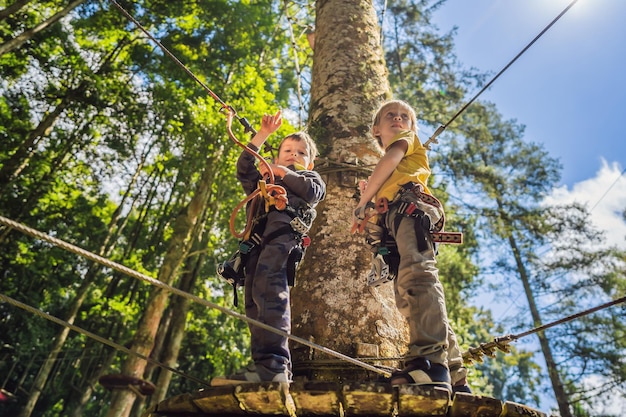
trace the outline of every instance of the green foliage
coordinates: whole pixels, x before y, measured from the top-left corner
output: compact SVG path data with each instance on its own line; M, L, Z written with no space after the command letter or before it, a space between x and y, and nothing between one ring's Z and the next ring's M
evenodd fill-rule
M615 297L616 286L613 278L621 263L612 251L600 249L602 238L587 222L589 214L584 208L576 205L548 207L541 204L558 180L560 166L540 146L523 140L523 128L512 121L502 121L493 105L477 103L463 117L459 135L449 138L440 159L441 167L446 170L456 189L462 190L468 209L480 214L481 246L493 248L482 261L493 269L493 289L501 293L507 291L512 295L524 291L534 314L519 317L516 324L520 328L528 328L540 323L546 323L583 310L585 306ZM596 319L584 318L551 330L543 353L554 356L557 363L568 365L557 368L568 398L559 398L564 402L586 401L597 393L581 399L580 392L593 392L583 379L593 376L603 379L604 383L619 386L624 384L622 365L616 358L624 355L623 345L605 343L617 328L612 323L615 319L614 313L597 313ZM523 377L522 368L518 368L518 376ZM589 321L595 323L584 331ZM511 285L519 280L521 284Z
M272 142L305 123L312 52L305 38L313 23L312 2L201 0L120 2L211 91L206 90L109 2L83 2L72 14L0 58L0 214L155 278L159 275L172 239L177 238L176 221L205 184L207 188L188 257L181 248L182 272L195 274L191 293L229 308L233 289L215 276L216 265L230 256L238 244L229 232L230 215L244 195L235 177L235 162L240 152L226 134L224 108L212 95L216 94L257 128L262 114L287 108L288 119ZM433 189L446 206L446 230L464 232L465 245L440 247L439 266L451 319L463 347L473 346L503 332L487 313L470 305L486 274L476 267L491 238L504 238L519 230L551 246L583 236L584 211L571 208L544 208L537 203L558 177L559 166L539 146L523 142L523 127L501 120L493 106L479 103L464 114L460 129L447 137L431 156L436 179ZM117 343L129 345L153 289L150 285L33 237L0 226L0 292ZM429 22L441 1L401 1L389 6L383 26L385 51L395 96L416 104L421 121L436 126L462 101L467 90L484 82L484 75L460 68L452 51L454 32L440 35ZM534 241L522 240L520 248L533 265L534 286L543 295L564 301L544 310L548 318L580 308L579 299L615 298L624 295L623 253L600 253L578 244L559 247L561 256L547 260L533 255ZM111 394L96 382L100 374L119 372L127 356L77 333L69 332L32 415L62 416L81 406L84 415L97 416L105 413ZM185 336L178 359L178 369L203 380L241 368L249 359L249 335L246 323L192 302L186 313ZM0 404L0 414L15 415L25 403L38 373L62 327L2 302L0 306L0 372L8 390L18 395L15 403ZM573 369L588 369L621 388L626 377L622 356L625 330L615 311L573 323L552 338L556 349L572 356ZM469 370L474 390L517 402L534 402L541 387L538 369L529 352L514 349ZM0 22L0 42L5 42L59 11L59 1L35 1ZM187 393L202 388L189 380L175 375L167 395ZM567 390L582 403L589 400L579 388L582 374L566 373ZM552 278L574 269L583 275L561 286ZM87 404L76 404L77 392L67 387L79 387L90 398ZM244 144L249 137L235 121L233 131ZM501 261L503 276L511 278L511 261ZM242 231L244 218L238 215L234 229ZM172 331L163 323L159 333Z
M203 278L193 291L215 302L230 301L230 294L215 276L215 265L230 255L236 243L227 229L230 212L244 196L234 176L234 163L240 151L226 136L224 113L213 97L140 32L110 3L84 2L63 25L59 23L15 51L2 56L2 97L0 101L0 171L10 182L0 185L0 210L3 215L107 257L148 276L157 277L177 215L189 204L205 169L214 172L205 208L208 259L196 273ZM146 1L123 5L207 85L256 126L261 115L288 105L290 82L280 81L285 41L281 32L275 30L278 11L271 2L189 1L180 2ZM3 228L0 233L2 275L0 292L65 319L81 290L87 293L74 320L77 326L123 345L130 342L151 290L150 286L41 241ZM240 367L249 358L247 325L192 303L180 367L202 379ZM70 369L53 369L33 414L46 416L65 415L75 393L59 388L80 378L82 388L95 387L84 409L90 415L101 415L109 393L96 383L99 372L119 372L125 355L114 355L83 336L70 333L61 353ZM5 349L0 367L10 391L19 391L18 401L1 410L10 414L24 405L41 361L30 369L24 352L43 361L61 328L42 319L28 320L29 314L6 304L0 306L0 330ZM23 16L15 16L0 23L3 37L29 27L47 17L49 2L38 2ZM81 366L75 355L77 347L91 353L104 369ZM187 380L176 378L171 388L172 395L199 389ZM246 142L240 125L232 128ZM29 136L36 145L30 153ZM241 217L235 226L243 228ZM286 122L284 132L293 128Z

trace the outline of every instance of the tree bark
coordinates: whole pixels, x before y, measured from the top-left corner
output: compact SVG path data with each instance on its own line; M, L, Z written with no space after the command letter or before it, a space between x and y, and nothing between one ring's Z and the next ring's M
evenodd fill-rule
M379 104L390 96L387 72L381 47L377 19L370 0L328 0L316 2L316 19L309 130L320 148L322 158L317 160L317 168L327 183L327 197L318 207L318 216L311 231L312 245L307 250L306 256L292 292L293 334L350 356L362 356L364 347L376 348L382 357L396 357L402 354L408 339L406 320L396 310L391 283L375 288L367 287L365 277L370 268L370 253L366 247L363 235L351 236L352 211L359 200L354 198L358 179L366 179L369 174L363 174L364 166L370 171L381 155L369 131L372 115ZM317 379L337 379L335 372L324 367L317 359L326 359L322 355L299 346L292 346L295 373L302 371ZM349 377L356 376L344 371L342 375ZM355 372L362 371L347 366Z
M18 11L27 4L34 0L18 0L13 3L5 8L5 9L0 10L0 20L4 20L4 19Z
M43 22L33 28L23 32L12 39L0 45L0 56L1 56L18 48L26 42L34 37L38 33L46 29L57 22L62 18L72 11L72 10L85 1L86 0L74 0L62 10Z
M216 166L223 153L223 149L207 160L203 174L198 183L193 197L187 206L180 212L175 221L172 235L168 243L168 249L158 273L158 280L168 285L172 285L178 274L180 266L188 255L192 241L195 237L193 231L200 232L196 225L202 214L211 195ZM134 337L131 350L148 357L151 352L160 321L169 299L169 291L156 287L152 292ZM112 394L111 403L107 413L107 417L129 417L137 395L132 390L117 390ZM146 361L133 355L127 357L122 367L122 374L139 378L143 378L146 365Z
M554 359L550 344L544 332L538 332L537 334L545 361L549 376L552 385L559 410L562 417L573 417L570 405L569 400L558 372L558 368ZM530 310L534 326L538 327L542 325L541 317L534 296L530 283L530 279L520 255L517 243L512 233L508 239L511 247L529 305Z

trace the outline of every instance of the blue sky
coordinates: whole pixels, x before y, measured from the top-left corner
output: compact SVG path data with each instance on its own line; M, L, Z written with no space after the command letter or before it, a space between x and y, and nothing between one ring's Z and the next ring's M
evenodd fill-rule
M562 163L562 180L547 199L547 203L576 202L586 203L591 211L593 224L605 231L606 243L619 246L626 250L626 223L621 215L626 208L626 173L621 175L626 166L626 126L623 121L626 115L626 0L579 0L565 14L480 96L480 100L493 102L503 116L526 126L525 139L542 144L548 152ZM454 26L458 27L455 39L457 57L462 64L495 75L502 69L573 1L569 0L449 0L434 14L434 23L445 33ZM527 309L524 296L517 300L509 300L508 305L494 310L496 321L504 320ZM554 400L547 394L541 408L545 410L555 406ZM496 301L483 294L478 302L493 306ZM473 91L467 100L478 92Z
M626 207L626 174L619 177L626 166L626 126L623 121L626 114L626 24L626 0L579 0L478 98L493 102L503 116L526 126L525 139L544 145L545 149L562 163L562 180L549 201L585 201L592 212L596 225L606 231L606 242L626 248L626 225L619 215ZM457 26L455 41L457 58L465 66L497 74L570 4L572 0L448 0L434 15L435 23L442 32Z

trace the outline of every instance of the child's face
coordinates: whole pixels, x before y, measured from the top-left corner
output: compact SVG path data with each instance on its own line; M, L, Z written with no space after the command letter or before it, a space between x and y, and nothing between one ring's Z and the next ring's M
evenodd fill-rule
M395 103L381 109L380 120L377 126L373 126L372 131L375 137L379 137L383 145L383 149L387 147L392 138L402 131L409 130L414 130L412 124L409 110L399 104Z
M290 138L286 138L282 143L278 152L278 155L275 162L280 165L287 166L294 165L298 169L312 169L313 166L306 140L297 140Z

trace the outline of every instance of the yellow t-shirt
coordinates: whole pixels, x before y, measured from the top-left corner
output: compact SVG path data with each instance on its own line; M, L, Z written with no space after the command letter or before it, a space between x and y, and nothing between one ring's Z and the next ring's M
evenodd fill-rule
M427 182L431 172L425 146L423 146L416 133L412 131L403 131L394 137L389 145L401 140L407 141L408 147L405 155L391 175L381 187L376 196L376 200L384 197L391 201L403 185L409 182L413 182L421 184L424 188L424 192L432 195L427 186Z

